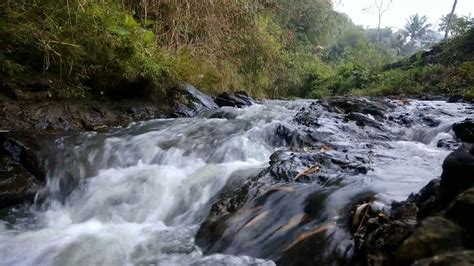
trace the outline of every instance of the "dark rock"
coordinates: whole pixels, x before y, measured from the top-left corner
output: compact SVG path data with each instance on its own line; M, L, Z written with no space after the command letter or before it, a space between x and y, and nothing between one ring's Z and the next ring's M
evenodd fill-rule
M46 171L42 153L41 152L41 145L43 136L37 134L26 132L10 132L6 133L0 133L0 142L3 148L13 160L20 164L36 177L39 181L45 181L46 177Z
M40 184L37 179L16 161L13 159L2 150L0 152L0 208L7 207L28 202L32 202L36 194L40 188Z
M474 186L474 144L468 144L466 143L457 150L448 155L443 164L443 172L441 176L441 181L442 197L445 202L450 202L455 196L469 188Z
M241 92L225 92L221 94L216 97L215 102L219 107L227 106L240 108L252 105L256 102L245 92L239 91Z
M454 140L450 139L442 139L438 141L437 146L439 148L441 148L449 150L453 150L460 147L460 143Z
M474 188L471 188L459 195L447 210L446 216L457 223L464 227L469 232L474 236Z
M178 90L181 95L184 97L184 102L182 98L176 105L175 115L178 116L191 117L205 110L210 110L218 108L211 97L201 92L191 85L187 84L183 84Z
M312 127L316 128L321 126L318 120L321 115L324 111L323 107L319 104L319 103L315 102L307 106L304 107L295 115L294 120L297 123L308 127Z
M383 129L383 127L380 122L378 122L373 118L367 115L365 115L361 113L352 112L346 116L346 118L352 121L355 121L358 126L362 127L369 126L380 129Z
M322 105L332 112L337 112L345 114L354 113L359 113L367 115L369 114L373 116L377 121L382 121L389 107L389 106L386 102L379 100L370 100L365 98L343 97L336 97L334 98L326 99L320 102Z
M457 138L458 138L464 142L473 143L474 143L474 119L469 118L461 122L453 124L453 130L455 133Z
M231 120L229 119L234 119L239 115L235 112L233 112L229 110L219 110L217 111L212 113L209 117L210 118L215 118L226 119Z
M469 266L474 265L474 251L461 251L459 252L452 252L440 254L430 258L419 260L413 263L414 266L453 266L451 265L458 266Z
M196 243L202 248L205 253L215 253L244 254L267 257L278 258L282 253L295 254L304 254L316 242L323 238L324 234L306 238L309 233L302 229L299 236L306 240L293 245L290 240L298 237L293 230L283 228L299 228L304 225L307 220L320 219L324 204L329 195L340 183L343 175L357 175L361 173L366 173L369 160L361 156L352 156L336 151L305 153L299 153L281 150L273 153L270 159L270 166L254 177L247 180L240 188L229 191L225 191L213 205L209 215L202 224L196 237ZM272 241L261 243L258 249L252 248L255 242L247 242L248 238L252 238L259 233L259 227L280 231L272 237L284 242L278 250L272 249ZM298 192L290 185L299 183L312 183L312 186L299 186L303 190ZM277 236L287 233L292 235L288 238L282 238ZM319 187L328 189L315 191L313 190ZM279 224L267 225L277 220ZM314 230L319 232L317 226ZM286 249L283 244L288 245Z
M424 220L408 239L406 239L397 251L397 258L400 264L407 265L417 260L434 256L444 252L463 250L463 244L464 230L458 225L442 217L429 217Z
M449 97L446 101L449 103L455 103L462 102L463 98L463 96L459 95L453 95Z

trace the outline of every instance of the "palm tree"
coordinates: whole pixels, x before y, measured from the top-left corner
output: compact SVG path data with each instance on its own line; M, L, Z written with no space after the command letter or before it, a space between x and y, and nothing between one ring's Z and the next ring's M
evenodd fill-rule
M406 38L409 38L410 41L420 43L430 32L430 28L433 24L427 23L428 19L425 15L421 16L418 14L414 14L416 15L411 15L408 19L403 31Z

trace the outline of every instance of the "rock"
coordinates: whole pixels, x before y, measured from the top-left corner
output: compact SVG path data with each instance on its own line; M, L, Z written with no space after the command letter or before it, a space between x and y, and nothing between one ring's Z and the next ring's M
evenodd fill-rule
M335 98L326 99L320 102L322 105L332 112L344 113L345 114L355 113L359 113L367 115L369 114L373 116L377 121L382 121L389 107L389 106L386 102L379 100L370 100L365 98L345 97L333 97Z
M45 163L43 159L43 155L41 153L41 145L44 137L37 134L26 132L9 132L7 133L0 133L0 143L7 154L16 162L21 165L36 177L39 181L45 181L46 177L46 172Z
M39 181L30 173L16 161L13 159L2 150L0 153L0 208L8 207L14 205L20 204L33 201L34 198L40 187Z
M184 99L185 100L181 99L176 105L175 117L176 116L192 117L201 112L205 110L210 110L218 108L211 97L201 92L191 85L187 84L183 84L177 89Z
M446 101L446 102L451 103L457 103L462 101L463 100L463 96L459 95L453 95L449 97Z
M405 240L398 250L396 255L398 262L402 265L407 265L417 260L434 256L445 252L462 250L464 243L463 239L465 231L460 226L442 217L430 217L425 219L409 238Z
M209 115L209 118L214 118L227 119L229 120L237 118L238 115L239 114L230 110L218 110Z
M219 107L227 106L240 108L252 105L256 102L245 92L241 91L239 92L226 92L222 93L216 97L215 102Z
M321 115L324 111L323 107L318 103L317 102L313 102L308 106L303 107L295 116L293 120L298 124L304 125L304 126L316 128L321 126L318 120Z
M341 180L343 175L356 175L367 172L369 160L362 156L349 155L335 150L306 153L301 153L281 150L272 154L270 158L270 165L254 177L247 180L240 188L229 191L225 191L213 205L209 215L202 224L196 236L196 242L202 249L204 253L216 253L243 254L254 256L277 258L284 253L293 254L306 254L310 247L319 245L314 243L324 238L326 230L330 231L336 227L332 225L328 228L315 226L314 230L307 231L304 225L313 219L321 219L324 203L331 191L340 185ZM260 234L262 230L273 231L270 235L286 243L276 250L269 248L274 245L272 240L268 239L261 244L250 240ZM299 183L311 183L311 186L303 186ZM289 234L289 238L279 238L284 234ZM331 261L326 256L325 261ZM286 261L289 256L284 256Z
M383 125L375 120L369 113L369 115L365 115L361 113L353 112L352 112L346 116L347 119L353 121L355 121L358 126L362 127L369 126L383 130Z
M448 155L443 164L443 172L441 176L441 188L443 201L450 202L458 194L474 186L474 144L470 144L465 143L460 148Z
M414 266L449 266L453 265L458 266L469 266L474 265L474 251L461 251L459 252L451 252L438 255L430 258L419 260L413 263Z
M446 213L446 216L457 223L465 228L469 232L474 236L474 215L472 215L474 212L474 188L471 188L459 195L454 201L448 209Z
M455 123L452 128L456 135L456 137L463 141L463 142L474 143L474 119L469 118L461 122Z

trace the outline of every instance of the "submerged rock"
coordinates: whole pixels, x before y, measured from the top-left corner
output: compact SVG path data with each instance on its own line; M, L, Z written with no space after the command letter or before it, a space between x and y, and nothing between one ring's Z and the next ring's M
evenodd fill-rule
M253 256L274 259L284 263L299 253L302 261L310 258L307 251L317 246L320 251L329 244L324 239L326 234L339 230L329 217L324 218L324 204L332 191L340 187L344 176L352 176L367 173L369 160L362 156L352 156L335 150L323 151L328 148L322 148L320 152L301 153L286 151L276 151L270 158L270 166L262 171L256 176L248 180L239 188L229 191L225 191L213 205L210 214L202 224L196 237L196 243L202 248L205 253L224 253ZM311 256L311 260L322 262L328 262L342 255L338 253L318 258ZM282 244L275 249L274 244L275 240ZM261 242L251 240L262 237Z
M227 106L240 108L252 105L256 102L244 91L240 91L238 92L225 92L217 96L215 100L214 100L216 104L220 107L222 107Z

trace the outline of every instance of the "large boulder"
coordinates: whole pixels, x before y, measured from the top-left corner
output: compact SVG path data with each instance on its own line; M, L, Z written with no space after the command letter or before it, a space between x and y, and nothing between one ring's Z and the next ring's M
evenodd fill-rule
M468 144L466 143L457 150L448 155L443 164L443 172L441 176L441 183L442 197L444 201L449 203L455 196L469 188L474 186L474 144Z
M32 201L39 190L40 184L38 180L30 173L17 161L16 161L8 155L2 150L0 153L0 208L8 207L14 205Z
M225 92L221 94L216 97L215 102L219 107L227 106L240 108L252 105L255 103L253 99L245 92L241 91L237 92Z
M176 104L176 110L174 116L187 117L192 117L203 111L208 110L217 109L218 107L210 96L205 94L198 90L190 84L183 84L177 89L177 93L181 96Z
M397 255L397 259L401 265L408 265L419 259L427 258L449 251L461 251L465 245L463 240L465 231L462 227L443 217L429 217L422 221L421 225L417 228L409 238L405 240L398 250Z
M463 142L474 143L474 119L469 118L461 122L455 123L452 128L456 135L456 137L463 141Z
M474 188L471 188L459 195L450 206L447 211L446 216L457 223L461 225L472 234L474 235L474 215L471 214L474 213Z
M46 173L44 156L41 152L41 146L47 136L40 135L28 132L9 132L5 133L0 133L0 139L1 147L12 159L20 164L40 181L45 181L46 177Z

